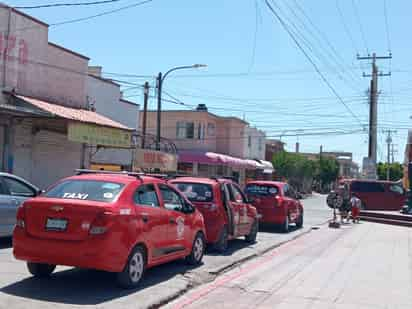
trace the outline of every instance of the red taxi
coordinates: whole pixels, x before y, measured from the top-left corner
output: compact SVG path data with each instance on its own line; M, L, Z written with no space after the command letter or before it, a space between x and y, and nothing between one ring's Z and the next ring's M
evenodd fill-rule
M246 196L240 188L234 181L227 179L208 178L182 177L171 181L193 204L202 213L204 217L206 228L206 239L208 244L212 244L217 251L224 252L228 246L228 240L244 236L245 240L252 243L256 241L258 230L258 220L256 208L249 204Z
M28 269L33 276L42 277L49 276L57 265L63 265L102 270L117 273L117 281L122 287L129 288L138 284L147 268L185 257L190 264L200 264L203 257L205 245L205 231L203 217L181 193L161 179L136 174L82 171L82 174L61 180L41 196L28 200L18 209L17 222L13 236L13 253L16 258L27 262Z
M304 213L303 206L295 197L290 187L287 183L270 181L251 181L253 182L248 182L245 188L246 193L249 199L256 208L261 217L259 222L280 225L283 231L288 233L290 223L295 223L298 228L302 228L303 224Z

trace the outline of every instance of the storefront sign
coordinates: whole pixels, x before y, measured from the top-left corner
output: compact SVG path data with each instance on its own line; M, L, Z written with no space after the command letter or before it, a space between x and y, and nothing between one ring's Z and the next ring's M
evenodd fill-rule
M177 159L176 155L171 154L159 151L143 149L137 149L135 155L134 169L158 169L161 171L177 171Z
M70 141L90 144L91 145L97 145L113 147L120 148L131 148L131 132L119 129L99 126L90 124L78 123L70 123L68 129L68 138Z

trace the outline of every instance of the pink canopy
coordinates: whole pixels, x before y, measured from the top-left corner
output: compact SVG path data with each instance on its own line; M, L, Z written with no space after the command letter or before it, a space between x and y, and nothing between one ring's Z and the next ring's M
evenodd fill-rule
M197 163L213 165L225 165L233 167L238 167L248 169L253 169L260 168L260 164L253 160L247 160L234 157L222 154L212 152L192 151L179 151L178 156L178 161L186 163Z

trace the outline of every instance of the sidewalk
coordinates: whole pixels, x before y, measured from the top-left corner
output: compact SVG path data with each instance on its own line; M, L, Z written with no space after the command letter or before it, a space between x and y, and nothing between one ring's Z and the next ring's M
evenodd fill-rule
M273 308L280 309L289 308L312 308L316 309L331 308L371 308L408 309L412 308L412 230L408 228L363 222L358 225L348 225L339 230L328 229L324 227L297 240L270 252L256 261L251 262L220 277L212 283L197 289L168 306L168 308L256 308L260 309Z

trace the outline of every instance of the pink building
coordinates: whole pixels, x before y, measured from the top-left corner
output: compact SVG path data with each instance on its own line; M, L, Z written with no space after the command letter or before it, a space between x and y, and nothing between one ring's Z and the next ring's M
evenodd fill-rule
M88 75L88 64L89 58L48 41L48 25L13 8L0 3L0 170L11 172L27 179L42 188L47 186L58 179L73 174L75 168L88 166L90 145L97 145L117 143L120 136L127 138L131 135L129 127L91 110L87 98L86 79ZM104 136L104 138L98 138L96 132Z
M201 104L194 110L166 110L162 111L161 136L174 142L178 150L178 172L191 175L210 176L227 176L234 177L243 184L249 171L263 170L264 166L255 159L265 159L263 158L250 158L247 150L250 139L247 133L250 131L248 122L235 117L223 117L209 112L206 106ZM148 111L147 116L147 133L156 134L157 111ZM140 117L140 130L142 127L142 117ZM254 140L258 140L255 135L250 137Z

